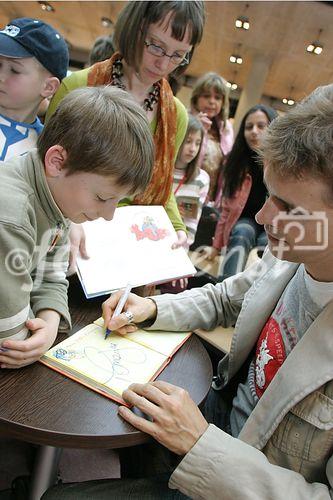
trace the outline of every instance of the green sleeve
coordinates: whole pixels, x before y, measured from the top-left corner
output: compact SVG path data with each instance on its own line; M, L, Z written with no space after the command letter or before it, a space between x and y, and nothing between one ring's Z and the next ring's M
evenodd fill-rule
M59 88L51 100L47 111L46 116L45 122L47 123L48 119L50 118L57 108L60 101L71 91L77 88L88 86L87 85L88 72L89 68L84 68L86 69L80 71L74 72L63 80Z
M176 199L173 192L172 191L169 197L169 198L164 207L175 230L175 231L182 230L186 232L187 234L187 230L185 225L180 215L176 201Z
M180 100L175 97L174 98L177 110L177 128L175 146L175 154L174 161L175 163L180 147L184 140L186 134L188 122L188 114L185 107Z
M179 99L174 97L175 102L177 111L177 128L175 144L175 149L174 164L176 161L177 155L185 137L187 128L188 120L188 115L186 109ZM180 215L175 197L173 192L171 192L168 200L165 206L165 209L171 221L173 226L176 231L181 230L185 231L187 233L186 225L184 223Z

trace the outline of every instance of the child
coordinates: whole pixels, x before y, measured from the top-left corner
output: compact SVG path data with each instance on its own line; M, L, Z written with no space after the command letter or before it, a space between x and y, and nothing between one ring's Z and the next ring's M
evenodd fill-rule
M0 146L0 162L25 153L36 146L37 139L43 127L37 115L38 108L44 99L52 97L60 85L61 80L66 76L69 56L66 42L54 28L40 20L27 18L21 18L11 21L0 33L0 129L1 133Z
M8 161L0 171L0 368L15 368L35 362L54 342L61 317L67 327L70 323L67 301L67 283L65 276L68 264L68 232L69 220L79 223L101 217L111 220L118 201L127 195L142 192L150 181L153 162L153 140L145 113L126 92L110 87L91 87L73 91L63 100L38 139L38 148ZM31 337L26 338L30 329Z
M210 180L209 176L207 172L199 168L198 164L198 160L203 139L204 131L202 124L196 117L190 115L186 134L177 157L174 174L173 188L179 210L187 229L188 234L188 238L187 242L189 247L193 243L196 231L201 214L203 204L205 201L208 193Z

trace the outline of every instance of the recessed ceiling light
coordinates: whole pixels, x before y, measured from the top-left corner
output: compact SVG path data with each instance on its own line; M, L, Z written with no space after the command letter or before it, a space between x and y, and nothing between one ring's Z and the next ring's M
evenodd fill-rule
M38 1L42 9L43 10L49 12L55 12L55 10L54 8L49 2L45 1Z
M106 28L113 26L113 22L110 18L106 17L102 16L104 17L101 17L101 23L103 27L108 27Z

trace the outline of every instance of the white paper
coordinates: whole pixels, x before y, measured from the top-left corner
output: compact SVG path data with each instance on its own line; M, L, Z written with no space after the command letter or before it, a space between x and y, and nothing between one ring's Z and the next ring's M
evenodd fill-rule
M167 214L162 206L127 206L117 208L112 222L101 219L83 224L86 237L87 251L91 258L87 260L77 258L78 274L87 297L102 295L124 287L129 283L134 287L149 284L165 282L182 277L194 275L196 271L187 254L183 248L172 250L171 246L178 238Z

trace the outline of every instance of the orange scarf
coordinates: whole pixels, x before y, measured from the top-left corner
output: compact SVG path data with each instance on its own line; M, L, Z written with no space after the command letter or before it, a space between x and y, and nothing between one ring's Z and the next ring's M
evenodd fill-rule
M153 170L152 178L145 192L135 197L134 203L142 205L165 205L169 198L173 182L175 147L177 124L177 112L172 91L167 80L161 79L159 83L160 87L160 93L157 114L157 124L154 136L155 150L155 160ZM89 69L87 84L89 86L107 85L112 83L112 66L115 60L120 58L120 53L115 53L111 58L105 61L97 63Z

